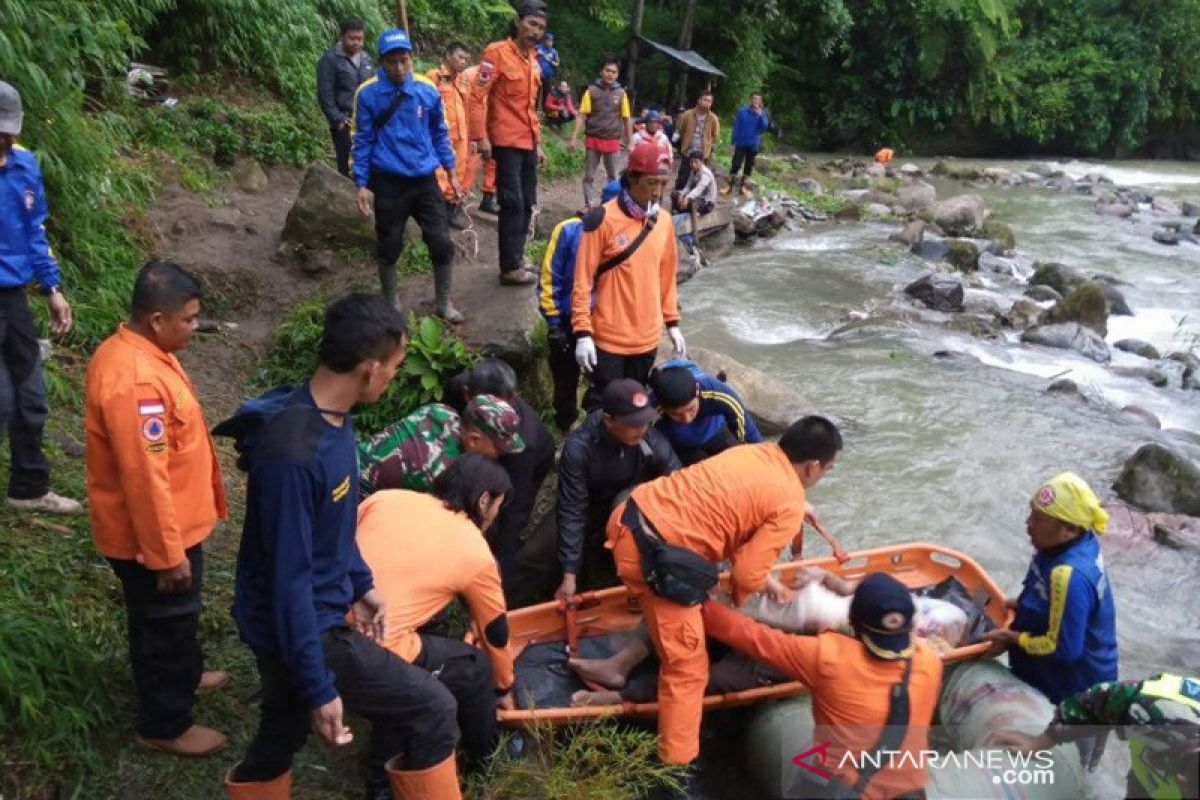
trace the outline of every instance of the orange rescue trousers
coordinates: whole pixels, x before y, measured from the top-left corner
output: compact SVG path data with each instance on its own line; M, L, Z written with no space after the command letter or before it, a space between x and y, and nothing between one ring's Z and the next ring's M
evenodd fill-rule
M619 522L626 503L622 503L612 512L607 525L607 547L612 549L618 575L642 610L644 620L660 662L658 685L659 714L658 718L659 758L669 764L686 765L698 757L704 692L708 681L709 662L700 607L685 607L660 597L651 592L643 577L639 551L631 531Z

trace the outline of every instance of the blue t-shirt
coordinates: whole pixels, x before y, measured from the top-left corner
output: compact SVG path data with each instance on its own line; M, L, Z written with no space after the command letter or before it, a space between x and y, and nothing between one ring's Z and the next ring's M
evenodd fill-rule
M1014 674L1041 691L1055 704L1097 683L1116 680L1118 676L1118 653L1115 620L1115 606L1098 537L1089 531L1063 549L1035 554L1018 599L1013 630L1022 632L1021 643L1009 650L1010 665Z

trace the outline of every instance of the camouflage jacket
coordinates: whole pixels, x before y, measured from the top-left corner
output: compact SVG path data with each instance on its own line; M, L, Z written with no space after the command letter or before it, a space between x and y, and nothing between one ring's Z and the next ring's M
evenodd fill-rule
M360 489L363 497L382 489L406 489L424 492L431 492L433 480L451 463L461 455L461 419L453 409L443 404L429 404L419 408L359 445Z

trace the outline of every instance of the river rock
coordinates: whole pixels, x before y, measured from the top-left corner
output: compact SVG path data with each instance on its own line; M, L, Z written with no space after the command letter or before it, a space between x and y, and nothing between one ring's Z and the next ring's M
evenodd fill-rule
M912 163L906 163L900 167L898 171L902 175L910 177L916 177L922 175L923 173L920 167Z
M1121 291L1114 285L1115 279L1101 275L1095 275L1093 280L1101 289L1107 302L1109 314L1120 316L1134 316L1133 312Z
M1165 388L1170 383L1167 374L1151 365L1124 365L1111 367L1112 372L1119 376L1145 380L1160 388Z
M780 434L801 417L817 413L815 407L789 386L755 368L745 365L726 355L702 348L690 347L687 355L711 376L725 371L728 384L736 390L763 433L768 436Z
M986 210L983 199L977 195L962 195L937 202L933 206L934 221L950 235L963 235L973 233L983 225Z
M1193 229L1193 234L1199 236L1200 236L1200 221L1199 219Z
M936 239L923 238L910 247L910 251L924 259L935 262L943 260L948 252L948 248L944 240Z
M1017 330L1023 330L1037 324L1043 311L1042 307L1029 297L1018 297L1005 315L1005 319L1011 327Z
M1109 514L1109 521L1105 536L1106 546L1116 541L1141 542L1153 543L1174 549L1200 552L1200 518L1186 515L1157 512L1145 512L1117 502L1105 502L1104 507Z
M706 234L700 241L699 245L704 255L704 259L709 265L729 254L733 249L736 242L736 235L732 224L722 226L714 232Z
M333 169L318 161L309 166L298 194L288 215L281 236L284 241L316 249L327 248L347 248L374 251L376 240L373 219L360 215L356 205L356 188L353 182L342 176Z
M892 212L889 206L878 203L868 203L865 207L864 212L868 215L874 217L881 218L890 216Z
M1045 162L1036 162L1027 166L1026 171L1044 178L1051 178L1062 177L1064 173L1050 164Z
M895 232L889 235L888 241L897 242L904 244L910 247L922 241L926 223L921 220L915 220L906 224L901 231Z
M888 208L899 203L899 199L894 195L889 192L878 189L869 189L858 198L859 202L865 205L878 204Z
M1148 410L1136 405L1128 405L1121 408L1121 414L1128 419L1139 423L1156 430L1161 430L1161 423L1157 416Z
M862 210L860 205L855 202L849 202L836 211L834 215L836 219L844 221L856 221L861 219L862 215Z
M1158 443L1143 445L1125 463L1113 487L1120 498L1131 504L1150 511L1200 516L1200 467L1178 452Z
M1078 190L1076 183L1073 179L1064 175L1065 176L1056 177L1046 181L1045 186L1048 188L1065 193L1076 191ZM1082 188L1084 192L1090 191L1086 186Z
M1038 302L1057 302L1062 299L1062 295L1051 287L1044 285L1037 284L1029 287L1025 290L1024 295Z
M932 206L936 201L936 189L929 183L919 180L907 182L897 192L899 203L910 211L915 211Z
M1200 380L1197 376L1200 372L1194 367L1189 366L1184 369L1182 376L1182 388L1185 390L1200 390Z
M868 175L874 177L885 177L887 170L885 165L877 162L874 162L866 167L865 172Z
M1156 361L1160 360L1161 356L1158 350L1151 344L1138 339L1126 338L1118 341L1113 345L1116 349L1135 354L1149 360Z
M1041 324L1048 325L1069 322L1077 322L1094 330L1102 336L1107 334L1108 305L1101 286L1094 282L1087 282L1068 294L1043 314Z
M960 331L974 337L988 339L995 339L1002 335L997 315L990 313L963 313L954 315L946 324L950 329Z
M965 312L980 315L993 320L1002 318L1004 312L999 301L994 293L988 290L972 289L964 289L964 297L963 306Z
M254 158L239 158L235 163L232 169L232 177L235 185L244 192L251 194L262 194L269 188L270 182L269 178L259 163Z
M825 193L821 184L818 180L811 178L805 178L796 182L796 189L801 192L805 192L814 196L821 196Z
M1136 207L1132 205L1118 202L1106 203L1098 201L1095 207L1095 213L1099 215L1118 218L1127 218L1132 216L1136 211Z
M904 292L934 310L946 312L960 312L964 310L964 288L962 282L954 277L938 273L931 273L923 276L905 287Z
M1015 237L1011 227L1005 223L989 220L982 225L979 233L981 237L993 242L1000 254L1007 254L1015 249Z
M1180 232L1163 229L1153 231L1152 238L1156 243L1172 246L1177 246L1180 242Z
M1011 257L1001 256L991 252L985 251L980 254L979 265L980 270L1024 281L1032 274L1032 263L1027 259L1015 256Z
M1009 181L1012 176L1012 171L1006 168L1000 167L988 167L983 170L983 178L998 183L1003 183Z
M1097 332L1076 322L1067 322L1055 324L1034 326L1024 331L1020 337L1023 342L1061 349L1071 349L1096 362L1107 363L1111 357L1107 344Z
M1084 393L1076 382L1067 378L1061 378L1051 383L1046 389L1047 393L1061 394L1059 395L1074 397L1085 402L1089 402L1089 397Z
M944 240L947 249L945 259L960 272L976 272L979 267L980 249L975 243L962 239L948 239Z
M1162 214L1178 216L1182 213L1181 208L1173 201L1167 198L1161 197L1156 197L1151 203L1151 209Z
M1048 286L1063 295L1086 282L1087 278L1083 273L1069 266L1056 262L1034 262L1034 273L1030 280L1030 284Z
M676 284L682 284L694 277L704 266L704 258L701 251L697 247L690 254L685 246L677 249Z
M1186 200L1181 203L1181 212L1183 216L1192 217L1200 216L1200 204L1187 200Z

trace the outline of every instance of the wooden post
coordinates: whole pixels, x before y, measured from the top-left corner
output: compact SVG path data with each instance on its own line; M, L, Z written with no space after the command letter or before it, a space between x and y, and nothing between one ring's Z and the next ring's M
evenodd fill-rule
M409 27L406 9L406 0L397 0L397 24L411 37L412 35Z
M637 94L636 78L637 74L637 63L639 55L639 38L641 31L645 4L645 0L635 0L631 23L630 38L627 53L627 62L628 66L625 84L636 100Z

